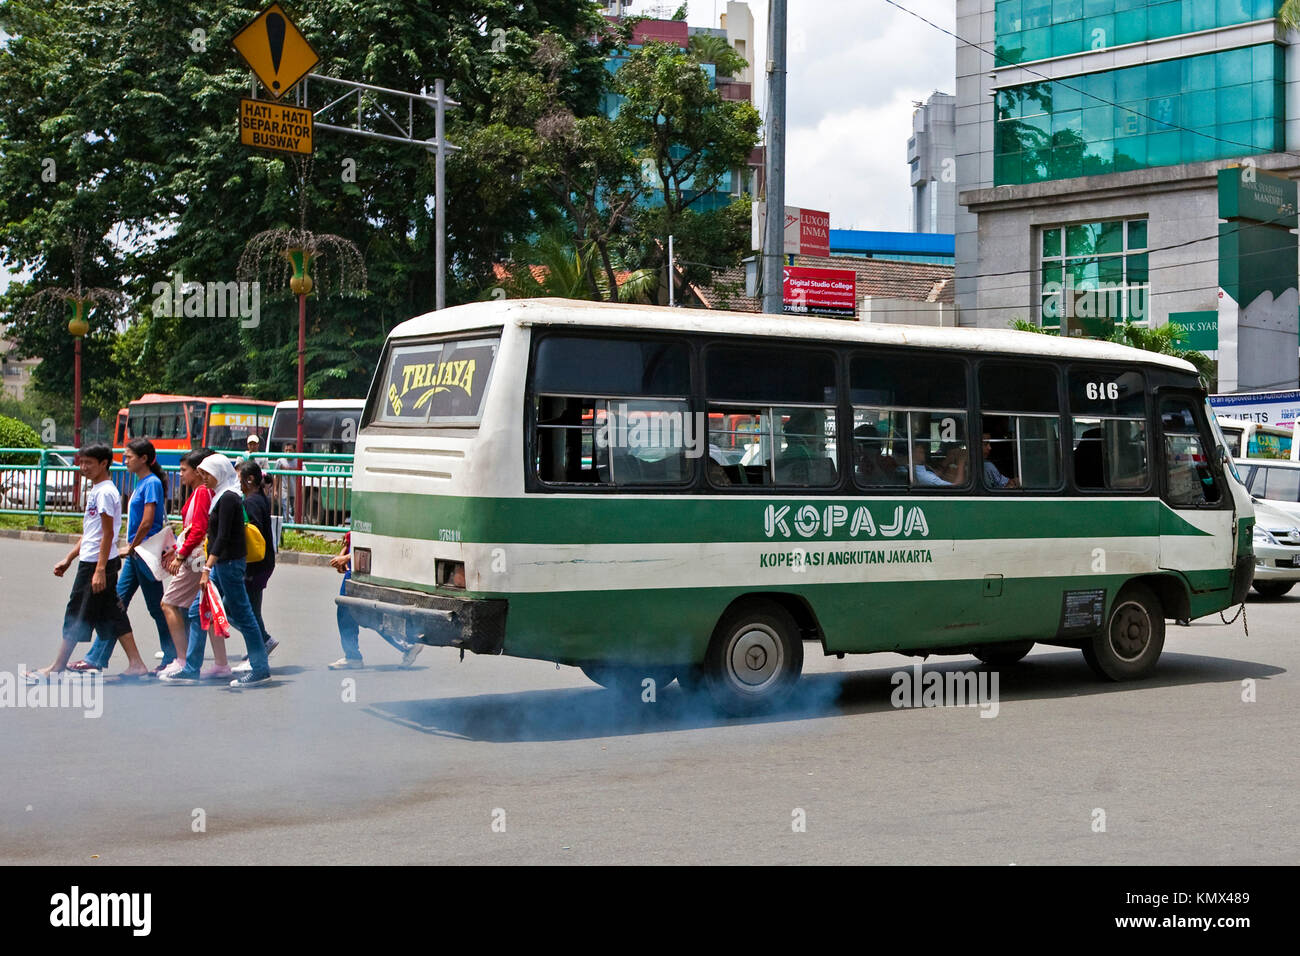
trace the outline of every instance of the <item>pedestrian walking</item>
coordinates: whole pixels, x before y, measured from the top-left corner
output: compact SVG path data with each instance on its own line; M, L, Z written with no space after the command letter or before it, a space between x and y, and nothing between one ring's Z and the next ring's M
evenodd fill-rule
M261 532L266 543L266 552L263 561L246 564L245 586L251 608L263 633L268 657L278 647L278 642L268 634L262 612L264 591L275 568L275 550L271 527L271 503L263 492L263 472L256 462L246 461L238 469L242 492L245 514L249 522ZM251 667L247 657L244 661L234 667L235 672L248 671Z
M162 604L179 658L185 661L184 667L173 673L164 672L159 679L168 683L191 684L207 679L232 678L232 672L227 662L224 640L213 639L214 664L206 668L203 663L206 647L206 633L201 627L199 619L201 573L204 561L202 546L207 534L211 494L196 467L213 452L206 448L193 451L181 458L180 480L191 492L184 506L182 531L177 548L164 558L164 567L173 577L164 590Z
M210 505L207 544L208 555L200 579L200 588L206 587L210 580L216 585L229 623L240 631L244 639L251 669L230 682L230 687L239 689L269 682L270 675L265 644L261 630L250 606L244 582L246 567L245 519L239 482L232 463L223 454L215 453L202 460L197 467L214 498Z
M137 550L145 542L163 531L165 520L165 475L159 465L153 444L145 439L134 439L128 442L123 452L123 464L138 481L128 503L127 542L118 553L123 565L115 588L124 608L128 608L135 593L142 590L147 609L155 624L164 660L153 672L161 673L167 669L179 670L184 662L176 663L176 651L161 604L163 584ZM86 671L103 670L107 665L116 644L113 640L96 639L84 660L72 666L74 670Z
M81 449L78 458L81 475L91 482L83 515L83 533L76 547L53 567L54 576L62 577L74 561L78 562L70 596L65 610L60 647L52 664L34 671L24 671L24 678L30 683L48 680L51 675L69 671L68 662L78 642L90 642L92 631L101 639L121 643L128 659L128 667L122 677L138 679L148 677L149 669L140 657L125 608L117 593L116 584L122 561L117 552L116 541L121 520L122 506L120 493L109 478L113 450L103 445L91 445Z
M344 657L328 664L328 669L359 669L365 667L359 647L359 624L350 611L341 605L336 605L336 619ZM340 588L340 595L345 594L346 584L351 577L351 531L344 535L343 547L340 554L331 559L330 565L344 575ZM401 667L411 667L425 645L418 642L406 642L391 637L380 631L380 636L388 643L402 653Z

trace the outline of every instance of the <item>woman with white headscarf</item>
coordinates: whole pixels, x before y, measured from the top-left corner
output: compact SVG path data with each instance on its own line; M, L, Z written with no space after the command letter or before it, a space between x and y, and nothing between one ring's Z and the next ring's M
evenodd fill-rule
M246 567L245 518L239 481L233 465L227 457L219 453L208 456L197 467L212 495L209 517L207 544L208 557L200 580L201 589L211 578L220 593L228 621L243 634L251 669L229 684L235 689L262 684L270 680L268 658L263 635L249 602L244 582Z

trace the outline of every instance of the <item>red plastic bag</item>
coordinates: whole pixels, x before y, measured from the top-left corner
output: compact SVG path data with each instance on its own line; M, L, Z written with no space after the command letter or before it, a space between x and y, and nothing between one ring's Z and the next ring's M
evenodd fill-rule
M210 632L214 638L228 639L231 632L226 614L218 590L210 580L201 593L201 597L199 614L200 624L203 629Z

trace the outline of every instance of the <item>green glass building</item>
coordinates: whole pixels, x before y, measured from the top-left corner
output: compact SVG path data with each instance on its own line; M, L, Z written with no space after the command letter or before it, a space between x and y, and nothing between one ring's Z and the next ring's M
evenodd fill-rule
M1220 323L1220 212L1216 176L1226 167L1251 166L1292 179L1300 178L1300 36L1281 29L1275 18L1281 0L957 0L957 34L972 44L956 41L956 158L958 187L955 246L957 318L961 324L1005 328L1012 319L1026 319L1063 334L1104 335L1121 320L1159 327L1175 314L1181 322ZM1235 349L1241 341L1232 330L1221 347ZM1246 387L1253 371L1242 364L1239 387ZM1221 344L1210 337L1196 346L1216 350ZM1297 348L1279 348L1295 366ZM1236 363L1236 354L1224 354L1220 364ZM1258 387L1282 387L1272 378Z

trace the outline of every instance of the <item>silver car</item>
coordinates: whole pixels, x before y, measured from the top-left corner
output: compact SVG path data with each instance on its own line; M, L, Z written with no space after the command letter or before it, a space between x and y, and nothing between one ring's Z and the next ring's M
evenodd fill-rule
M1287 593L1300 578L1300 531L1295 518L1264 500L1256 499L1253 544L1255 558L1254 589L1265 598L1278 598Z
M81 478L78 469L62 454L50 452L47 456L48 469L45 473L45 509L57 511L76 511L76 490ZM6 508L38 510L41 472L39 466L33 465L16 469L6 469L0 473L0 499Z

